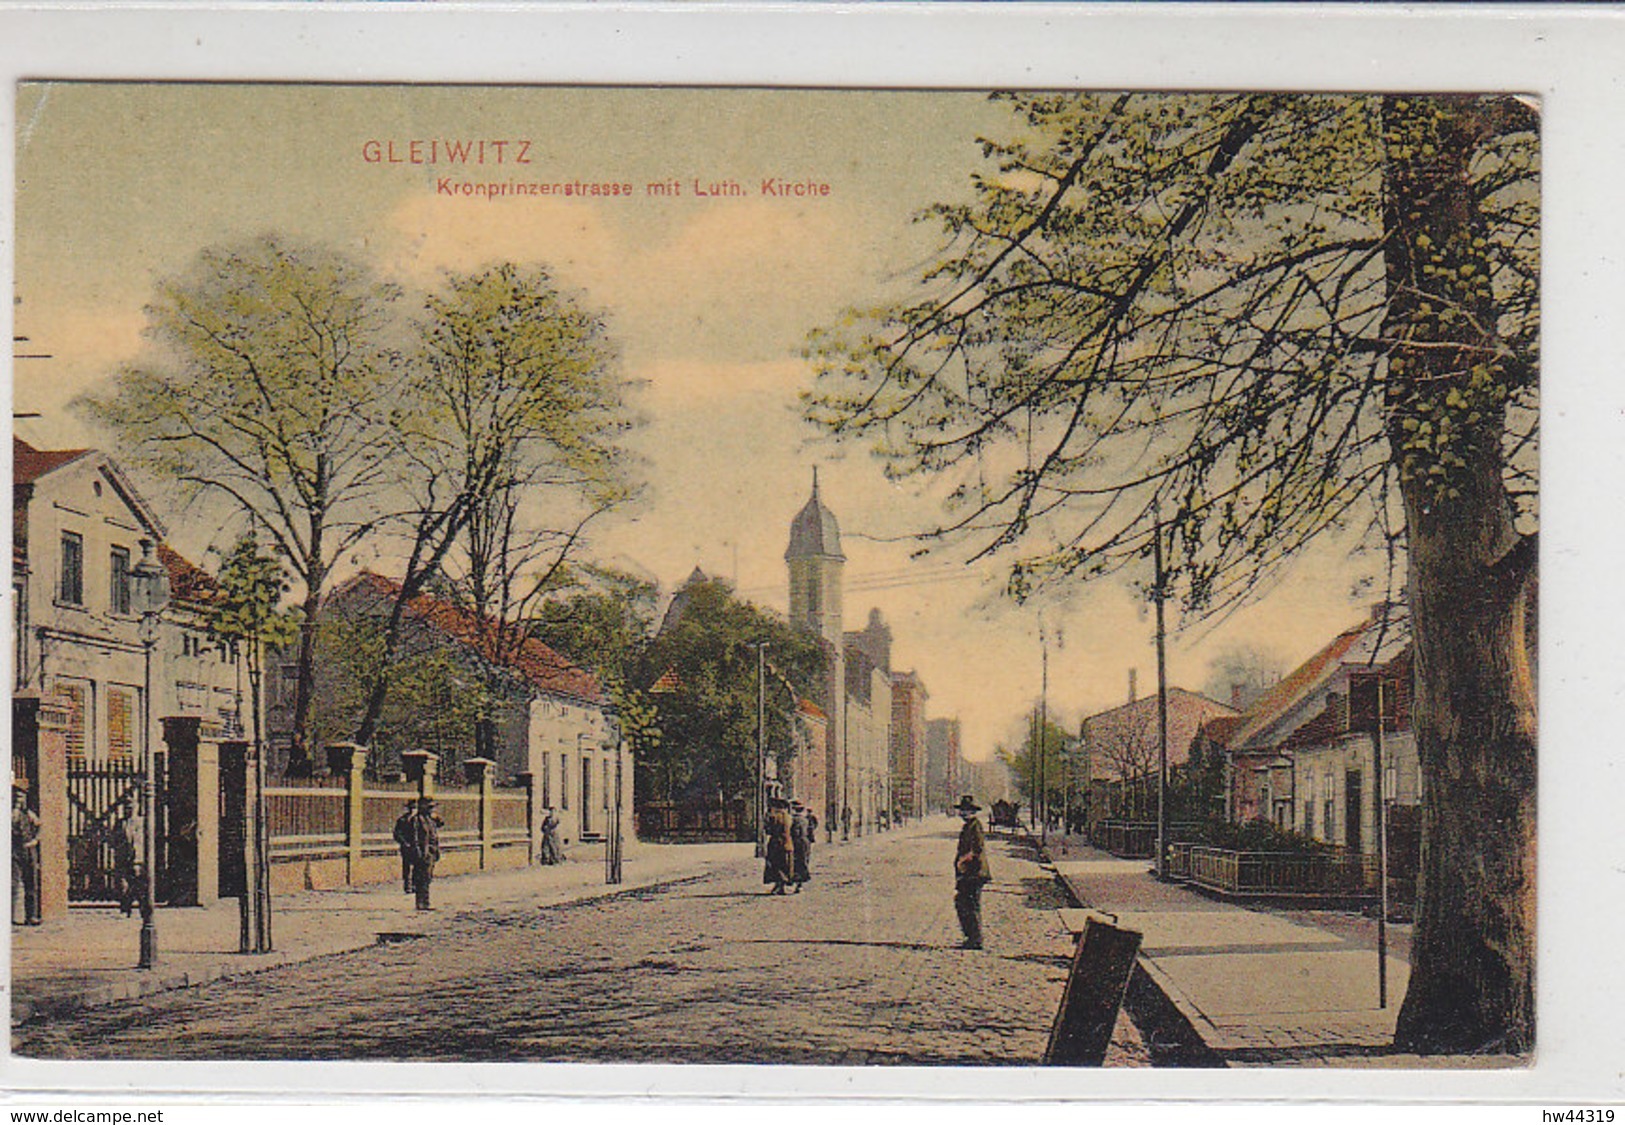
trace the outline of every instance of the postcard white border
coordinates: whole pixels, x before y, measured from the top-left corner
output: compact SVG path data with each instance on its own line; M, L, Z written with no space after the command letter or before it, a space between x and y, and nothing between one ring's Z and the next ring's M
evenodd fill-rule
M1200 1099L1527 1103L1625 1100L1618 1007L1625 998L1618 943L1625 878L1618 643L1625 624L1617 581L1624 407L1625 127L1621 123L1625 14L1605 7L1016 4L587 6L389 5L38 6L0 11L0 101L8 135L0 151L0 283L10 288L16 81L32 79L825 86L1508 91L1537 95L1544 105L1544 514L1540 811L1539 1045L1535 1065L1520 1071L1347 1070L1103 1071L1008 1069L326 1064L79 1064L7 1059L3 1085L14 1090L216 1092L240 1096L658 1094L668 1097L1171 1100Z

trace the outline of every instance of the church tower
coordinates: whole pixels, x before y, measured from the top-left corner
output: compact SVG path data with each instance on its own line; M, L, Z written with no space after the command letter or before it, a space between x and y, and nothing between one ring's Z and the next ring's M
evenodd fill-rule
M845 558L841 548L839 529L834 514L821 502L816 465L814 466L811 497L792 522L789 543L785 556L789 568L791 621L813 631L839 649L843 635L843 574Z
M825 790L820 818L830 839L841 824L841 813L853 795L846 745L846 667L843 628L843 577L845 557L841 549L839 529L834 515L821 501L815 465L811 497L792 521L789 542L785 555L789 573L790 622L819 636L825 659L824 688L818 701L828 719L825 753Z

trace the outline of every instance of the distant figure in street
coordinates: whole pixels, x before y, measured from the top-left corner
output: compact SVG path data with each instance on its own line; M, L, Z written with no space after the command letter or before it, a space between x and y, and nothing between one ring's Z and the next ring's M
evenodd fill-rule
M412 873L412 864L410 840L411 824L416 811L416 800L406 803L404 810L395 823L393 830L393 838L399 850L403 885L403 892L409 894L413 892Z
M844 806L841 811L842 835L843 840L850 839L851 835L852 821L852 814L850 806ZM862 830L861 813L860 815L858 825L860 834Z
M817 825L817 818L800 801L792 803L791 834L793 863L792 880L795 886L795 893L799 894L804 883L810 881L810 856Z
M439 830L444 822L435 814L436 802L426 797L419 800L417 809L408 828L409 849L412 863L412 883L416 898L416 910L431 911L430 892L434 868L440 857Z
M772 895L785 895L785 886L793 881L793 845L791 835L791 820L788 814L788 803L781 798L771 798L765 823L766 837L765 860L763 883L773 885Z
M145 883L142 861L144 846L145 820L131 799L127 797L117 806L121 820L110 830L110 841L114 857L114 874L120 894L119 906L122 914L128 918L137 905L142 905L145 912Z
M558 832L560 822L553 809L547 808L541 826L541 842L539 856L540 862L545 865L557 865L563 861Z
M955 878L955 907L964 936L963 949L982 949L981 912L981 894L983 886L990 880L990 871L985 852L985 837L982 825L975 815L981 810L970 795L965 795L956 808L963 822L958 842L954 866Z
M14 924L37 925L41 923L39 867L40 822L27 803L27 782L19 779L13 786L12 825L12 868L13 898L12 919Z

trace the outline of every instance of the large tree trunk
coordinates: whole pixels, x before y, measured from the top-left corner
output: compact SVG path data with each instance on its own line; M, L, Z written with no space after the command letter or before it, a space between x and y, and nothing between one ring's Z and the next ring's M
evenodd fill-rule
M304 601L297 661L295 697L289 759L286 766L286 775L296 777L310 776L314 769L314 759L310 745L309 725L315 684L314 666L321 587L314 581L307 585L307 595Z
M1485 124L1477 102L1428 98L1388 98L1383 105L1389 176L1386 339L1394 340L1388 388L1389 426L1406 517L1415 680L1414 724L1422 772L1422 853L1410 983L1399 1017L1395 1045L1417 1053L1528 1051L1533 1044L1536 721L1534 688L1524 639L1536 542L1518 537L1503 480L1502 440L1507 376L1494 356L1495 307L1487 285L1482 220L1469 187L1468 166Z

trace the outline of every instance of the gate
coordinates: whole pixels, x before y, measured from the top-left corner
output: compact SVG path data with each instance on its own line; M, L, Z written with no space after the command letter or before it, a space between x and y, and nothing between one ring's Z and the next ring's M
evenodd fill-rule
M139 804L142 775L139 767L131 761L88 762L82 760L68 764L68 896L70 902L116 902L120 898L116 875L114 840L121 823L120 804L127 799L132 809Z

